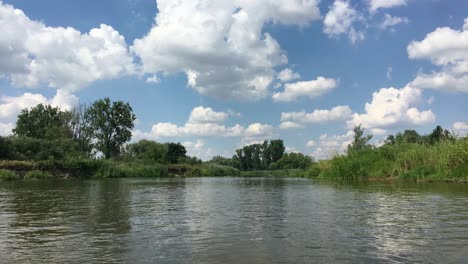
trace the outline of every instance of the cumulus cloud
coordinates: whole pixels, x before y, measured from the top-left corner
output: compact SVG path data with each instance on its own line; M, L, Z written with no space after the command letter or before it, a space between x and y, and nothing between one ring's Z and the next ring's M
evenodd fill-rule
M274 128L270 125L257 123L251 124L246 128L244 126L237 124L233 126L227 126L221 123L227 120L228 114L224 112L217 112L210 108L200 106L194 108L191 113L188 120L184 125L180 126L176 124L164 122L154 124L150 132L146 132L138 130L133 131L133 140L148 139L152 139L154 140L164 138L187 137L191 136L204 137L242 137L246 140L269 138L273 134Z
M391 28L399 24L407 24L409 23L409 19L405 17L402 17L392 16L388 14L386 14L384 15L384 19L382 22L379 26L382 30L383 29Z
M324 27L323 31L330 37L337 37L343 34L348 36L351 42L355 43L364 39L365 37L364 32L357 30L353 25L355 22L363 20L361 14L355 9L351 5L349 1L341 0L336 0L330 8L324 19Z
M336 135L330 136L326 134L321 135L318 142L312 141L308 141L311 143L309 147L315 147L315 150L312 152L312 156L317 160L326 159L333 157L334 155L343 153L347 148L348 145L352 143L354 135L354 131L349 131L342 135Z
M36 87L42 85L72 91L82 88L97 80L108 79L134 72L133 60L129 53L124 37L111 27L103 24L98 28L93 28L87 33L82 33L73 28L49 27L40 22L29 19L21 10L15 9L10 5L5 4L0 1L0 50L0 75L9 79L14 85L28 87Z
M363 128L375 129L398 128L396 127L422 125L435 122L435 115L431 110L421 111L414 107L416 105L422 100L421 91L422 90L406 86L403 88L399 89L391 87L392 88L382 88L376 92L373 93L372 101L365 104L365 113L361 114L355 113L348 122L348 126L352 127L355 125L362 125Z
M295 72L292 70L288 68L285 69L278 73L277 78L278 79L283 82L287 82L293 80L298 79L301 77L299 73Z
M412 86L424 89L433 89L442 91L459 92L468 92L468 33L467 18L462 30L455 30L447 27L439 28L426 35L424 39L420 41L413 41L407 48L409 59L425 59L429 60L435 65L441 67L441 71L430 73L420 73L411 83Z
M160 83L160 79L155 73L153 76L149 77L146 79L146 83L151 83L156 84Z
M453 125L453 129L457 135L458 134L460 136L464 136L468 134L468 122L455 122Z
M282 122L279 126L280 129L286 130L293 129L302 128L304 127L300 124L290 121L284 121L286 122Z
M155 24L147 35L140 39L135 40L131 49L141 59L143 71L147 73L157 73L161 72L172 73L182 72L187 74L187 85L201 94L218 98L228 99L256 100L268 96L270 86L275 77L274 67L287 63L287 57L274 38L263 30L265 24L270 22L280 24L306 26L311 22L320 18L320 13L317 0L267 0L253 1L237 0L233 1L197 0L183 1L157 0L158 12L155 20Z
M12 123L4 123L0 122L0 136L7 136L11 134L12 134L12 130L14 129L14 124Z
M306 144L307 147L314 147L318 144L313 140L309 140Z
M305 111L297 112L283 112L281 115L281 121L290 121L300 123L323 123L333 121L337 121L348 120L352 114L352 110L347 106L337 106L329 110L314 110L313 112L307 113Z
M390 8L400 6L404 6L407 4L407 0L370 0L369 3L369 10L371 13L375 12L379 9Z
M18 115L23 109L28 108L28 109L34 107L39 104L50 105L57 107L63 110L70 110L78 104L78 98L74 95L67 91L63 90L57 90L55 96L49 99L41 94L25 93L19 96L0 96L0 136L8 135L11 134Z
M206 146L204 141L199 139L196 141L186 141L181 144L185 146L185 147L187 151L187 155L196 157L204 161L210 160L213 156L217 155L215 150L211 148Z
M200 124L207 123L217 123L225 121L228 117L228 113L222 112L215 112L212 108L208 107L198 106L193 109L190 115L189 119L189 123L202 123Z
M320 76L316 80L295 82L296 83L288 83L284 85L284 90L281 92L274 93L272 97L274 101L283 102L288 102L293 101L300 97L308 97L311 99L318 97L334 89L337 85L337 81L333 79Z
M70 110L78 104L78 98L74 95L66 91L61 90L57 90L56 94L52 99L48 99L44 96L40 94L24 93L23 95L15 97L11 96L0 96L0 121L4 122L8 121L12 122L16 120L17 115L22 111L20 110L27 108L31 108L39 104L52 105L52 106L61 108L63 110Z

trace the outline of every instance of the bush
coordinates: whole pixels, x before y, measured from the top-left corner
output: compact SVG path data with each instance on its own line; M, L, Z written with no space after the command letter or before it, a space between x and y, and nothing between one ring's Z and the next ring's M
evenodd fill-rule
M8 181L17 180L19 179L16 173L16 172L9 170L4 169L0 169L0 181Z
M29 171L24 177L23 179L28 180L35 179L39 180L50 179L54 177L48 172L39 170L32 170L34 171Z
M241 172L237 169L233 167L216 164L210 163L206 163L201 166L201 175L204 176L239 176Z
M133 164L121 164L109 162L101 163L101 166L98 170L94 175L95 177L102 178L124 178L131 177L135 178L142 177L164 177L168 176L168 171L166 166L158 164L151 165Z

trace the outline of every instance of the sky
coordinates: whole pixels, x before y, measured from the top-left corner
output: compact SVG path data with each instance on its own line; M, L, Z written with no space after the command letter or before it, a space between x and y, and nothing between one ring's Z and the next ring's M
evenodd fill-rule
M89 104L100 98L129 101L137 117L132 140L149 139L161 142L182 142L190 154L207 160L216 155L230 157L237 148L268 139L283 138L288 152L299 151L320 160L343 151L353 138L353 126L360 125L373 136L372 143L378 146L386 136L409 128L423 134L428 133L438 124L462 137L468 133L468 0L363 0L357 1L335 0L124 0L77 1L45 0L40 1L0 0L0 135L10 135L20 110L43 103L69 110L79 104Z

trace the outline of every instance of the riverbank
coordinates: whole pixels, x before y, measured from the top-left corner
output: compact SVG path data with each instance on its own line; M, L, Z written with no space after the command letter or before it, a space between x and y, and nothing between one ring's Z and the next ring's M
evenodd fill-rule
M176 177L207 177L230 176L255 177L300 177L342 182L349 181L397 181L395 180L422 182L431 182L438 181L464 183L468 182L468 139L460 139L453 141L443 141L433 145L421 144L405 144L385 145L378 148L371 148L360 151L352 151L342 155L335 155L332 159L315 162L306 169L255 170L241 171L233 167L213 163L191 164L164 164L134 160L130 161L97 159L77 159L34 161L18 161L10 160L0 161L0 180L44 179L77 178L83 179L94 178L153 178Z
M155 178L178 177L228 176L242 176L239 170L232 167L215 164L198 164L194 165L188 164L171 164L167 165L163 164L133 161L135 162L127 162L98 159L73 159L75 160L51 161L0 161L0 180L47 179L63 179L72 178L79 179L102 178Z

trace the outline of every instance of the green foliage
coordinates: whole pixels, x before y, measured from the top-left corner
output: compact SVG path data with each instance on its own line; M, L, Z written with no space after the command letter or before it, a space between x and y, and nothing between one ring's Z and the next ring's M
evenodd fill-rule
M371 146L368 142L372 139L372 135L370 135L364 136L364 129L361 128L361 125L357 126L355 126L353 130L354 134L354 139L352 143L348 146L348 152L359 151L370 148Z
M131 132L134 126L134 122L136 118L130 105L121 101L111 102L109 98L105 98L96 101L85 111L84 116L85 123L88 124L87 128L95 142L93 145L95 149L102 152L106 159L118 156L124 143L130 140L131 136Z
M230 158L226 158L221 156L214 156L212 159L207 162L208 163L221 165L234 167L233 162L234 161Z
M77 156L81 155L78 148L78 144L74 140L65 138L52 140L32 138L21 136L12 136L4 138L3 137L4 143L8 148L0 158L10 160L36 160L63 159L72 156Z
M275 162L270 165L270 169L274 170L281 169L305 169L312 165L313 160L312 157L305 155L301 153L285 153L281 159Z
M264 170L269 168L271 164L279 160L283 157L285 149L284 144L282 140L273 140L269 142L265 140L263 144L254 144L245 146L241 149L237 149L236 152L231 161L231 165L243 171L252 170Z
M226 166L212 163L206 163L201 166L201 175L204 176L240 176L240 171L237 169L230 166Z
M50 174L50 173L46 171L37 170L33 170L31 171L30 171L25 175L23 179L28 180L35 179L39 180L50 179L54 177Z
M166 159L169 163L176 164L180 158L186 157L186 149L182 144L178 143L168 143L167 146L167 155Z
M94 177L101 178L128 178L126 177L141 178L143 177L150 178L168 177L168 171L166 166L160 164L146 165L140 164L105 162L101 164L101 165L97 171L94 175Z
M187 156L185 157L179 157L177 161L178 164L182 164L197 165L197 164L199 165L203 163L201 159L199 159L196 157L191 157Z
M0 169L0 181L10 181L17 180L19 179L15 171L4 169Z
M167 163L167 145L158 143L154 141L146 140L140 140L139 142L131 144L127 147L127 154L132 157L136 159L149 161L153 161L158 163L165 164Z
M320 173L321 178L337 180L359 180L373 178L378 178L382 179L392 177L398 177L405 180L466 180L468 179L468 139L458 139L456 140L444 140L432 145L428 144L410 143L388 144L376 149L369 149L357 152L352 152L345 155L339 155L328 161L326 161L327 165Z
M69 125L72 117L70 112L61 111L59 108L47 105L40 104L30 109L23 109L19 115L16 124L16 128L12 130L16 136L28 137L36 139L45 139L50 140L66 138L72 138L72 132Z

